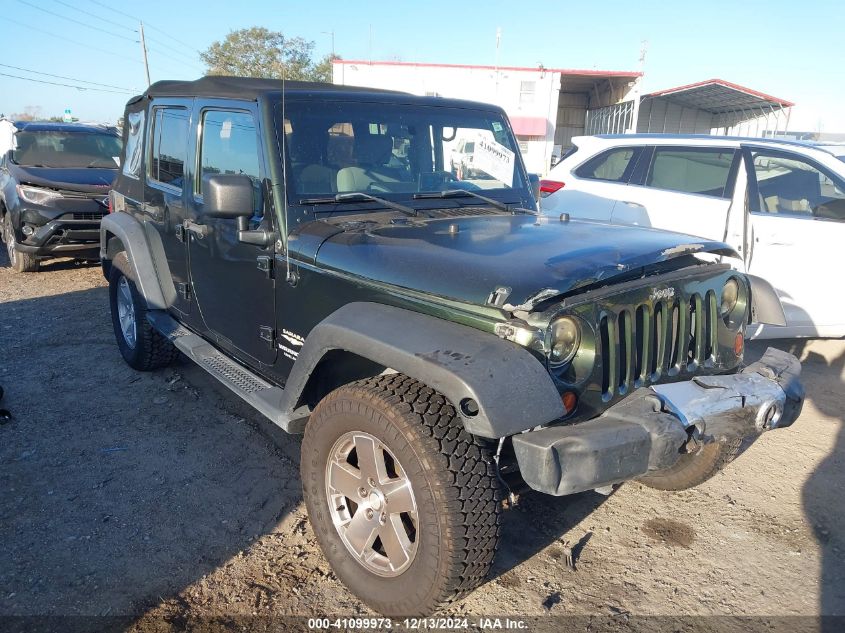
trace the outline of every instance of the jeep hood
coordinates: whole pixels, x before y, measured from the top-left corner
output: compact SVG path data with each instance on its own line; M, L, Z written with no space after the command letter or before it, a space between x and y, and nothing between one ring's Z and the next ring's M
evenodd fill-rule
M45 187L90 193L106 193L109 189L118 169L96 168L63 168L35 167L10 164L10 170L19 183Z
M483 306L496 286L512 288L506 302L530 310L533 303L630 273L634 269L694 253L712 253L737 257L736 252L724 243L704 240L687 235L638 227L610 225L571 220L562 223L557 217L501 216L400 220L395 223L353 223L351 229L338 225L334 234L325 227L316 231L326 237L316 252L316 263L323 268L400 287Z

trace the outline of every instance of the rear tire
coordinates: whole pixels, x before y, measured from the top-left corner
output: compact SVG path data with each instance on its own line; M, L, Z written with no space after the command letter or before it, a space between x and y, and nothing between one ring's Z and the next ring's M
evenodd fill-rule
M318 542L339 579L365 603L384 615L427 615L470 592L484 580L492 564L499 536L500 494L489 447L465 431L451 404L440 394L403 374L390 374L356 382L336 389L321 401L308 421L302 445L301 469L305 501ZM377 464L378 477L367 477L372 464ZM410 490L399 498L391 496L404 489Z
M29 272L37 272L39 269L39 262L35 255L18 251L14 231L11 220L11 214L7 212L5 216L4 227L4 239L11 268L16 272L22 273Z
M697 452L689 454L683 454L672 467L638 478L640 482L649 487L661 490L676 491L692 488L708 480L733 460L742 442L742 438L724 442L715 442L704 444Z
M148 309L144 298L137 289L134 278L134 272L125 252L120 252L113 258L109 276L109 294L112 320L118 347L125 361L136 370L149 371L170 365L178 357L179 351L170 341L153 328L146 317Z

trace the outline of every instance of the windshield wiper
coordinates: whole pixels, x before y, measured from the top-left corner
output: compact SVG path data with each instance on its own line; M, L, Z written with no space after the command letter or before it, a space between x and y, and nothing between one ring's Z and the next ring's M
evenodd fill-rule
M414 194L413 199L420 199L442 198L457 197L466 197L471 196L481 200L496 208L507 212L511 212L511 207L507 204L489 197L479 194L473 190L456 189L433 192L427 192Z
M417 210L407 206L363 192L351 192L347 193L340 193L328 198L316 198L300 200L300 204L312 205L360 201L364 200L376 202L385 206L399 211L406 215L413 216L417 216Z

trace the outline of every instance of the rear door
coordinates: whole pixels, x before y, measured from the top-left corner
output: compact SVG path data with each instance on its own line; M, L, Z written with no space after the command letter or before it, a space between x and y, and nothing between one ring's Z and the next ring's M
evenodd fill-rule
M633 174L638 161L646 149L640 146L634 147L613 147L600 152L571 171L571 178L558 174L564 166L560 164L550 175L550 179L555 180L562 177L564 186L541 201L541 208L544 213L568 213L573 217L610 223L616 201L625 196L626 186Z
M187 249L181 233L182 224L186 216L186 169L191 121L191 101L183 99L161 100L156 99L150 113L143 209L145 228L156 257L166 259L170 275L159 273L162 279L173 279L173 289L167 288L169 292L175 292L172 308L186 318L190 312L189 281L187 261Z
M721 240L725 238L728 213L740 160L737 149L726 147L655 146L652 150L647 163L643 162L614 207L613 223L647 226Z
M836 281L841 267L841 253L845 240L845 178L807 157L795 153L748 146L744 150L749 182L748 200L752 232L751 249L748 259L748 271L764 278L774 286L780 296L786 314L788 331L780 332L785 336L845 336L845 293L841 292L841 283Z
M274 324L275 318L274 283L272 276L273 249L239 242L236 219L212 218L203 215L202 177L209 174L246 174L252 179L254 187L254 213L246 228L272 230L272 215L264 188L266 173L265 158L261 149L257 109L254 103L246 103L234 107L229 101L199 104L194 111L199 124L199 136L197 142L196 176L192 179L191 203L193 212L187 231L192 286L203 323L211 332L220 346L230 349L237 355L271 366L276 357Z

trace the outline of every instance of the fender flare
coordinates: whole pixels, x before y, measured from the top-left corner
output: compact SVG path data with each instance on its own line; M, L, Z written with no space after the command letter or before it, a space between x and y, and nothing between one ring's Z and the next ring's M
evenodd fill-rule
M289 410L295 408L313 370L327 352L334 350L348 351L409 376L442 393L455 407L467 431L475 435L490 438L500 438L551 422L566 414L560 396L544 365L525 348L489 333L417 312L377 303L358 302L345 305L320 322L307 336L285 386L285 394ZM467 398L477 402L477 414L460 406Z
M750 323L756 323L783 326L787 324L784 310L780 299L772 285L764 279L754 275L746 274L751 288L751 302Z
M108 245L110 237L117 237L123 245L135 273L135 282L151 309L166 310L168 306L163 293L143 226L138 220L128 214L120 212L116 212L105 216L102 220L100 230L100 257L104 261L109 260Z

